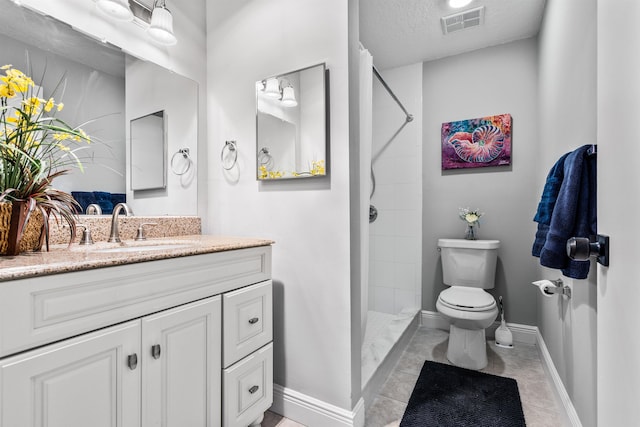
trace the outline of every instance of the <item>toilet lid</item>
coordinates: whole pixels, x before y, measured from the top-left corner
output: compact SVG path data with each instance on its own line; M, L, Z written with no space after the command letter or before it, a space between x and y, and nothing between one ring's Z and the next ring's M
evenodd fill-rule
M465 287L453 286L441 292L439 298L442 303L453 308L468 311L480 311L489 310L496 306L495 300L490 294L479 288L471 288Z

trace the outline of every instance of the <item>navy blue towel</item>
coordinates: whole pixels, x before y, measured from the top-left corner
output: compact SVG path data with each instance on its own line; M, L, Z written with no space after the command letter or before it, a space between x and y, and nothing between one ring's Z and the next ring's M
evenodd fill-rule
M597 233L596 174L596 155L589 152L592 145L585 145L568 154L564 160L563 177L553 210L548 230L539 226L536 241L544 239L544 243L540 252L540 263L544 266L561 270L565 276L577 279L585 279L589 271L590 261L573 261L566 255L566 242L571 237L588 237Z
M553 166L548 174L541 198L533 221L543 224L550 225L552 214L560 188L562 184L564 175L564 164L566 157L571 153L565 153Z

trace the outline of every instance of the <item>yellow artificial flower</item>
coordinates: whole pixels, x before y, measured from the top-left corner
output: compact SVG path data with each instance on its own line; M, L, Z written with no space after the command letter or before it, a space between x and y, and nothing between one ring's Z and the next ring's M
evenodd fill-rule
M61 101L57 106L57 110L58 112L62 110L64 107L64 105Z
M56 146L62 151L70 151L70 147L64 145L60 143L57 143Z
M78 131L82 137L88 144L91 143L91 139L86 133L83 129L78 129Z
M52 137L53 137L54 140L59 141L63 141L69 139L71 136L67 133L54 133Z
M5 70L10 68L13 66L10 64L6 64L8 65L5 65L1 67L0 66L0 70Z
M311 174L314 175L325 175L324 159L319 161L313 161L312 164Z
M37 97L31 97L24 100L23 99L24 111L27 114L37 114L41 104L43 100Z
M46 112L50 112L54 106L54 100L53 98L49 98L46 102L44 107L44 111Z
M19 70L12 68L7 68L5 74L7 74L0 79L9 85L16 91L22 93L26 93L30 86L34 86L32 79L27 76Z
M0 85L0 97L7 98L13 98L16 94L15 90L10 86L10 85L6 84L4 85Z

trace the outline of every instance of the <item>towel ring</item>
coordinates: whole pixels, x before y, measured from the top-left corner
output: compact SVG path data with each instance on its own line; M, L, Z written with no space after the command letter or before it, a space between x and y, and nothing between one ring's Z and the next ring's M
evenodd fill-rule
M236 141L226 141L222 149L221 154L221 161L222 165L225 170L229 170L236 166L238 153ZM228 151L232 156L231 164L228 166L224 164L226 163L225 159L225 150L228 149Z
M259 166L264 166L268 169L270 170L272 168L273 164L273 159L267 147L264 147L259 150L258 156L258 160Z
M177 152L173 154L170 164L171 164L171 169L174 174L179 176L183 175L187 173L191 167L192 161L189 154L189 148L180 148ZM187 160L186 167L181 171L177 171L174 165L175 159L179 156L177 155L182 155L183 158Z

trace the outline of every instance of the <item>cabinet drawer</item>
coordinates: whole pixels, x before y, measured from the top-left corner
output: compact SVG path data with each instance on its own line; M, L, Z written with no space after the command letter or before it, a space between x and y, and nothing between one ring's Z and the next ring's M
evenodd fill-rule
M225 370L223 376L223 427L246 426L259 417L272 405L273 399L273 344L270 343Z
M224 327L223 336L223 366L227 367L268 343L272 341L272 284L270 280L265 282L227 293L223 295L223 323Z

